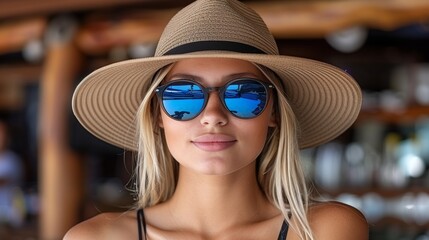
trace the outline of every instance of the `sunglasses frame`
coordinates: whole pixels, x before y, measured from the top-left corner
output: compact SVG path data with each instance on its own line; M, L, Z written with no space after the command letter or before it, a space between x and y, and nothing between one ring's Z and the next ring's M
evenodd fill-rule
M270 99L270 95L271 95L269 90L275 88L273 84L254 78L247 77L243 78L239 78L228 81L225 85L218 87L206 87L196 81L189 79L179 79L170 81L165 84L159 86L154 90L159 100L163 110L166 114L166 115L175 120L180 121L188 121L193 119L199 116L205 109L209 99L209 94L212 92L218 92L218 96L223 105L224 108L235 117L242 119L251 119L255 118L261 114L265 109ZM253 81L258 83L262 85L265 89L267 97L266 98L265 104L263 108L257 115L250 117L241 117L233 113L226 105L225 100L224 94L228 86L239 81ZM173 118L167 111L164 106L163 99L163 94L166 89L173 84L178 83L178 82L183 83L188 83L196 85L201 88L204 96L204 102L201 108L194 117L184 120Z

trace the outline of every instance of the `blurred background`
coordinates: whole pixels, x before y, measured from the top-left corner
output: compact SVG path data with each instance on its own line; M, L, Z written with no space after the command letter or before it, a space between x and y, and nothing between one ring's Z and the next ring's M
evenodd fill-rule
M97 140L79 125L71 112L70 98L74 88L84 76L100 66L127 59L151 56L163 27L176 11L191 2L183 0L62 0L16 0L12 1L0 1L0 239L60 239L71 226L100 212L127 210L133 203L132 154ZM406 239L429 240L429 1L425 0L283 0L257 1L245 1L260 14L276 37L281 54L310 58L330 63L343 69L353 76L362 87L364 96L362 112L353 127L335 140L320 147L302 150L303 161L309 182L322 199L334 199L353 205L362 211L370 223L370 239Z

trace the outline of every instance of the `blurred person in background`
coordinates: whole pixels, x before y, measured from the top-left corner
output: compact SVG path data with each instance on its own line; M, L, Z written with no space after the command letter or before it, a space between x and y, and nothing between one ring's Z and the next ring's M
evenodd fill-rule
M14 227L18 227L23 222L22 212L20 206L22 192L20 188L23 171L21 160L18 155L9 149L9 134L8 127L5 121L0 120L0 224Z

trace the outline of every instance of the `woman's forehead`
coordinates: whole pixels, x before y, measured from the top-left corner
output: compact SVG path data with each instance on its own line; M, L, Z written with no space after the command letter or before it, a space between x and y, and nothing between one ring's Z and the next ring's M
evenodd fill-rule
M216 77L231 76L243 74L247 74L250 76L256 77L263 78L264 76L258 68L252 63L248 61L238 59L218 58L197 58L195 59L184 59L179 61L174 64L167 75L167 79L168 78L174 75L188 75L195 76L203 78L208 77Z

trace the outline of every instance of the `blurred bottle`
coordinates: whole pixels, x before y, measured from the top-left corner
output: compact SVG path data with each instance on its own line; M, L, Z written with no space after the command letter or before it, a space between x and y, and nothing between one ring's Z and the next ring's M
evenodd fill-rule
M400 141L400 136L396 133L391 133L387 134L384 143L384 148L383 152L382 163L379 170L380 174L379 177L380 177L378 181L381 187L390 188L401 188L405 187L407 183L407 179L403 171L401 171L397 163L398 159L397 152Z
M314 176L316 184L321 187L328 190L337 190L341 186L343 151L343 147L340 143L332 142L321 146L317 150L315 159L314 170Z

